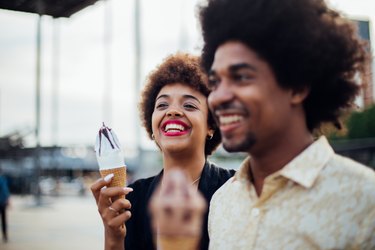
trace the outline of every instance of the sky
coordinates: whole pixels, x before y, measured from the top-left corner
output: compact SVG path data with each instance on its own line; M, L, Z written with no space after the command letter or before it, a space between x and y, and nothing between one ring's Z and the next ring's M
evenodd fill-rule
M130 151L138 145L137 132L141 132L141 146L146 147L154 147L140 127L137 106L139 94L135 80L134 4L136 0L102 0L67 18L53 19L47 16L42 17L41 90L41 114L40 141L42 146L49 146L55 144L64 146L81 145L93 145L97 132L103 121L116 132L123 147ZM15 131L30 132L35 128L36 101L36 35L38 16L34 14L0 10L0 137ZM196 13L196 5L199 0L141 0L141 49L142 47L140 86L144 83L149 72L153 69L167 56L178 51L182 51L199 54L202 43ZM375 0L330 0L329 4L352 18L371 21L371 35L374 35L375 7ZM35 142L32 132L27 138L27 146L32 146ZM111 101L110 105L105 105L104 96L110 96ZM57 62L58 68L57 74L53 69ZM53 91L53 86L57 86L57 96ZM54 57L53 51L58 51L58 56ZM57 102L57 110L52 108ZM59 49L54 50L54 43Z

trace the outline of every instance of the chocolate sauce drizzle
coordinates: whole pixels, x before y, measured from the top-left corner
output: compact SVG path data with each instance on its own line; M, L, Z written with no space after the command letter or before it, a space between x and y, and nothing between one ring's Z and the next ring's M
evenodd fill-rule
M114 137L112 133L112 129L106 126L103 121L103 124L99 131L99 155L101 155L101 149L102 135L104 135L108 140L110 144L113 149L117 148L121 148L117 144L115 140L112 141L108 133L108 131L111 135L113 139Z

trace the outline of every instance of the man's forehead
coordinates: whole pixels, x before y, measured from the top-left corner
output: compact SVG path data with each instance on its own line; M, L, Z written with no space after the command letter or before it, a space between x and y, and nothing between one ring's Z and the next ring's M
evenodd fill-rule
M229 69L234 66L237 65L251 64L251 61L256 57L255 53L251 51L248 47L243 44L239 42L228 42L220 46L219 46L215 53L213 63L211 66L211 70L214 71L220 70Z

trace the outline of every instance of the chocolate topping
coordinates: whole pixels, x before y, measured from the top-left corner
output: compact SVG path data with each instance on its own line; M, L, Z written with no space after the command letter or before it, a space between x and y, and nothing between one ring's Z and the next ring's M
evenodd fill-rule
M113 149L118 148L118 149L121 148L117 144L115 140L112 140L114 137L112 133L111 128L107 127L103 121L103 124L99 131L99 155L101 155L102 135L104 135L106 137L110 144Z

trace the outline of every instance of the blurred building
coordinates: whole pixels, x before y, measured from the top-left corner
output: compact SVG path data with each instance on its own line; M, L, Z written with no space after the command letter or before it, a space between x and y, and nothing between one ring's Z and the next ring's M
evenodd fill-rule
M374 102L374 80L373 76L374 68L374 64L371 62L367 70L365 78L366 85L365 83L362 88L362 93L361 97L359 101L360 102L360 106L364 107L368 107L368 106L373 104ZM359 36L363 39L367 41L368 41L368 49L371 55L372 55L371 40L370 30L371 24L369 20L367 20L351 19L357 24Z

